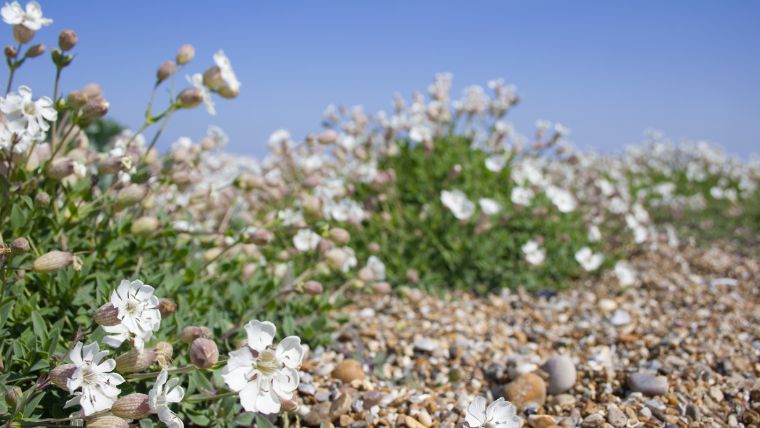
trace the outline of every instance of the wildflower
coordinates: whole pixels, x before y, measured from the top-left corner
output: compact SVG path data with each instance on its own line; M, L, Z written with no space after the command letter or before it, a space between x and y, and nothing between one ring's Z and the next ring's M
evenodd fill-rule
M499 427L508 428L517 428L521 427L522 423L521 419L517 416L515 408L513 404L500 398L486 407L487 400L483 397L476 397L468 407L465 420L467 424L470 428L480 428L478 427L493 428Z
M524 244L521 249L525 256L527 262L535 266L540 265L544 262L545 258L545 250L541 248L537 242L533 240L530 240Z
M213 56L214 61L220 70L221 77L226 85L234 92L238 92L241 85L236 76L232 67L231 63L229 59L221 49Z
M226 384L233 390L239 392L241 404L246 411L266 414L279 413L283 400L291 400L300 381L298 370L304 355L304 350L300 343L300 338L296 336L289 336L282 340L274 350L270 349L277 329L271 322L261 322L253 319L245 327L248 339L247 347L231 352L227 365L221 373Z
M501 209L501 204L495 200L490 198L482 198L478 201L480 208L484 214L491 216L497 214Z
M572 195L567 191L554 186L548 186L545 191L548 196L559 211L566 213L574 211L576 207L576 202Z
M614 272L621 286L625 287L634 285L636 281L636 273L630 265L630 264L623 260L621 260L616 263L614 268Z
M318 245L321 239L319 235L312 231L308 229L300 229L293 238L293 243L298 251L303 252L314 250Z
M354 251L349 247L341 247L337 248L333 248L325 253L325 258L329 266L334 269L339 270L345 273L357 265L357 260Z
M584 247L575 253L575 258L578 263L582 266L584 270L589 271L593 271L599 268L602 263L604 258L603 254L599 253L595 253L588 247Z
M503 155L495 155L489 157L485 160L485 164L486 168L493 172L497 173L501 171L505 167L508 160L507 156Z
M65 52L70 50L74 48L78 41L78 36L73 30L67 29L59 32L59 39L58 44L61 50Z
M27 3L25 11L17 1L15 1L2 7L0 11L4 22L10 25L20 25L32 31L38 31L44 26L52 24L52 19L44 18L42 12L40 4L36 1L31 1Z
M149 392L149 403L150 409L158 415L159 419L163 422L170 428L181 428L185 426L182 421L169 407L169 403L178 403L182 401L185 393L184 388L178 385L180 379L174 378L167 381L168 373L164 368L160 373L153 387Z
M161 319L159 308L159 300L154 294L154 288L138 280L131 281L123 280L118 287L111 295L110 304L118 310L117 318L121 321L119 325L103 327L110 336L106 336L103 341L110 346L117 347L125 340L129 338L133 339L135 348L139 350L143 349L144 345L152 336L153 332L158 330Z
M589 241L594 242L601 240L602 236L599 227L595 225L590 225L588 231L588 237Z
M464 192L458 190L448 191L445 190L441 192L440 199L443 204L450 210L457 219L462 220L467 220L474 214L475 208L474 204L469 200Z
M367 261L366 267L371 270L372 274L372 279L376 281L381 281L385 279L386 275L386 269L385 265L378 257L374 256L370 256Z
M43 97L35 101L32 98L32 90L26 86L20 86L17 93L10 93L5 97L0 99L0 111L6 115L6 125L10 131L19 134L25 133L33 137L37 137L47 132L50 126L48 122L57 120L57 113L53 107L53 103L51 99L47 97Z
M207 88L203 84L203 77L200 73L196 73L191 76L186 76L186 78L193 86L196 89L200 92L201 98L204 104L209 115L216 115L215 106L213 100L210 93Z
M98 412L109 409L116 400L120 392L116 386L124 382L124 378L116 373L111 373L117 365L113 359L102 361L107 354L106 350L100 352L98 343L94 342L85 346L79 341L70 353L68 357L77 368L67 382L67 389L76 396L68 401L64 407L80 404L85 416ZM78 388L82 391L75 393Z
M534 196L534 192L530 188L518 186L512 189L511 196L511 200L515 205L529 206Z

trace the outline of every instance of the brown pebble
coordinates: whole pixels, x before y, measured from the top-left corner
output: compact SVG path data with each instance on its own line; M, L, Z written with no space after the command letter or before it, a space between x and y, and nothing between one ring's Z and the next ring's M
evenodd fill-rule
M350 383L355 380L363 380L365 376L361 363L353 359L345 359L338 364L332 372L332 377L340 380L346 383Z
M546 386L544 381L541 377L534 373L526 373L505 386L504 390L504 394L507 400L511 402L520 409L525 409L529 407L539 407L543 405L546 399Z

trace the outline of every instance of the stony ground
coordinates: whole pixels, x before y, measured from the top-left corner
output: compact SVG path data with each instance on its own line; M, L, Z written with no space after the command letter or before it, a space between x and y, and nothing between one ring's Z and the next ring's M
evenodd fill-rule
M356 303L339 311L349 318L331 349L314 349L305 362L300 395L304 404L298 409L302 425L438 427L461 426L467 404L478 394L493 399L503 396L520 408L528 427L659 427L714 427L735 426L760 427L760 261L719 249L673 248L663 244L631 259L640 276L639 285L623 290L612 275L556 293L505 292L496 296L479 297L458 293L443 299L413 291L403 296L358 297Z

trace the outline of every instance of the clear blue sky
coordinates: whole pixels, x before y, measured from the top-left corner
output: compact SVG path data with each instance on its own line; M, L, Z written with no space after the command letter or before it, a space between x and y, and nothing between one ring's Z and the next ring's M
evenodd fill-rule
M760 150L760 1L375 1L264 2L244 1L41 1L45 15L54 19L54 24L38 33L35 40L54 46L59 29L74 28L80 36L76 60L64 76L63 89L72 90L92 81L99 81L112 105L111 117L133 127L139 126L157 65L173 56L181 43L195 44L198 54L189 71L203 71L211 62L212 53L223 47L243 84L239 99L217 101L218 116L210 118L202 108L178 115L161 141L164 148L181 135L201 137L209 123L223 127L230 135L232 152L265 154L267 135L283 126L299 137L318 127L323 109L328 103L362 104L368 112L388 108L395 90L405 95L427 86L435 72L448 71L454 73L454 94L459 95L464 86L499 77L517 85L524 101L510 118L524 134L531 131L536 118L561 122L573 130L571 139L581 147L610 151L638 141L647 127L657 128L676 138L710 139L723 145L731 152L742 155ZM34 59L16 82L30 84L37 94L52 92L52 68L47 57ZM3 36L10 42L10 28Z

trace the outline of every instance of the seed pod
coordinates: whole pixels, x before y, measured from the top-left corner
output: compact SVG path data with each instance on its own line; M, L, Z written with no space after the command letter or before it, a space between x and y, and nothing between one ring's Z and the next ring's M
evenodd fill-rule
M112 303L108 303L101 306L94 314L93 318L96 323L101 326L113 326L118 325L121 321L118 317L118 310Z
M199 337L193 341L190 350L190 358L192 363L197 367L203 369L207 369L213 367L218 361L219 355L218 348L214 341L203 337Z
M68 381L77 369L74 364L64 364L56 367L51 370L49 374L49 379L51 383L60 388L64 390L68 390Z
M118 212L123 209L136 204L144 199L147 193L147 188L144 186L136 184L131 184L120 191L116 197L115 204L115 208Z
M158 228L159 224L159 220L154 217L146 216L138 219L132 224L131 228L131 232L136 235L144 236L153 233Z
M196 88L186 88L178 95L176 103L179 107L188 109L193 108L199 105L203 100L203 96L200 90Z
M63 251L51 251L37 258L33 263L33 271L40 273L51 273L62 269L70 265L74 262L74 257L72 253Z
M312 280L306 281L303 285L303 290L308 294L314 296L321 295L323 291L323 287L321 283L317 281Z
M200 338L212 338L212 333L210 329L204 326L186 326L182 331L180 335L180 339L185 343L192 343L195 339Z
M139 393L132 393L120 398L114 402L111 408L111 413L115 416L127 419L138 420L150 416L151 412L148 395Z
M146 349L141 352L136 349L133 349L115 358L117 372L118 371L124 373L138 372L147 369L150 365L156 361L157 356L155 351L150 349Z
M182 65L189 63L193 59L195 55L195 51L194 47L190 44L185 44L180 47L176 56L176 60L177 64Z
M14 253L27 253L30 249L30 244L26 238L20 237L13 240L11 244L11 248Z
M20 44L25 44L29 42L35 35L35 31L32 30L20 24L13 27L13 35L15 40Z
M129 425L127 421L119 417L110 415L101 416L87 422L86 427L91 428L129 428Z
M37 57L41 55L45 52L46 48L47 47L43 44L37 44L28 48L25 54L25 58L33 58Z
M330 239L334 242L340 245L346 245L350 240L350 233L346 230L342 228L337 228L337 227L329 230L328 234Z
M19 399L24 394L21 388L17 386L10 386L6 391L5 396L5 400L8 405L8 407L12 409L16 407Z
M71 50L77 44L78 40L78 36L73 30L69 29L65 29L59 33L58 45L61 50L65 52Z
M176 66L171 60L167 60L161 64L157 70L156 74L158 83L162 82L168 78L176 72Z
M158 308L162 318L165 318L176 312L177 308L177 303L173 299L167 298L160 298L159 301L159 306Z

